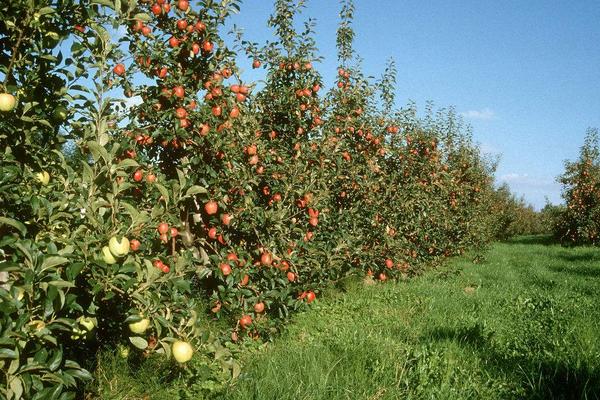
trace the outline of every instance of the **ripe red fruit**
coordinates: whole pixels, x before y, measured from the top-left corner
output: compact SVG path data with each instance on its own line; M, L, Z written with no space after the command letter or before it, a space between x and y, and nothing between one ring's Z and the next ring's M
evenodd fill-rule
M308 293L307 291L306 297L307 303L310 303L316 299L316 294L314 292L310 291Z
M177 4L177 7L182 11L187 11L189 7L189 2L186 0L179 0Z
M184 19L182 19L177 21L177 28L182 31L186 30L188 26L188 22Z
M182 98L185 96L185 89L181 86L177 86L173 88L173 95L177 97Z
M239 108L235 107L230 111L230 117L232 118L236 118L240 115L240 111Z
M219 106L214 106L212 109L212 113L213 115L218 117L219 116L222 114L222 108Z
M170 267L168 265L164 265L163 263L162 269L161 267L163 273L169 273L170 271Z
M388 269L389 269L393 268L394 264L392 260L388 258L388 259L385 260L385 264Z
M266 266L271 265L272 263L272 257L270 253L266 252L263 252L261 256L261 263Z
M229 214L225 213L226 214L222 214L221 219L222 223L225 225L230 225L232 217Z
M204 32L206 29L206 25L200 21L198 21L195 25L195 27L196 31L200 32Z
M170 9L171 9L171 5L169 3L166 3L163 5L163 9L165 13L169 13Z
M188 113L186 109L182 107L180 107L176 109L175 113L177 118L181 119L185 119L187 117Z
M208 41L204 41L202 44L202 50L208 53L212 52L212 51L214 47L213 43Z
M200 45L196 43L193 43L192 46L192 50L193 54L197 55L200 51Z
M143 172L140 170L136 170L133 175L133 177L134 181L139 182L143 179Z
M250 315L245 315L240 318L239 323L242 328L245 329L252 324L252 319Z
M172 36L169 40L169 45L174 48L178 47L180 43L180 42L177 38L173 37Z
M255 144L251 144L253 145L248 146L246 150L247 154L252 156L253 155L257 154L257 145Z
M259 68L261 66L261 62L258 60L254 60L252 64L252 67L255 69Z
M116 75L121 76L125 74L125 68L124 64L120 63L113 68L113 71Z
M216 201L212 200L211 200L206 203L205 202L204 208L205 212L209 215L213 215L217 213L218 209L218 205Z
M289 282L294 282L296 278L296 275L292 272L290 271L289 273L288 271L286 275Z
M272 196L272 200L275 202L280 202L282 199L282 197L280 193L276 193Z
M215 227L213 227L208 230L208 237L213 240L216 239L217 235L217 231Z
M378 278L380 281L384 281L387 280L387 276L383 273L380 273L378 277Z
M161 67L163 68L157 69L156 74L159 78L163 79L167 76L168 70L166 67Z
M200 127L199 133L201 136L205 136L209 133L210 129L209 125L207 124L201 124Z
M159 4L155 3L151 8L152 13L156 16L159 16L162 12L162 8Z
M159 259L157 259L153 261L153 265L155 268L162 269L164 265L162 261Z
M141 244L138 239L132 239L130 242L130 248L132 251L136 251L140 248Z
M148 36L150 35L152 31L150 27L146 26L144 26L141 30L141 31L144 36Z
M183 129L188 128L191 124L189 120L187 119L180 119L179 122L180 127Z
M222 272L224 276L227 276L231 274L232 270L229 264L226 264L224 263L220 265L221 272Z
M166 234L169 230L169 225L166 223L164 222L159 224L157 229L160 234Z
M240 280L240 285L242 286L246 286L249 282L249 275L245 274L241 281Z
M316 227L318 224L318 218L316 217L311 217L309 220L309 224L314 227Z
M265 307L264 303L263 302L259 302L254 305L254 311L257 313L262 313L264 311Z
M170 230L171 237L177 237L179 232L178 232L177 228L173 227L171 227Z
M246 99L246 95L245 95L241 93L237 93L236 96L236 100L239 102L244 102Z

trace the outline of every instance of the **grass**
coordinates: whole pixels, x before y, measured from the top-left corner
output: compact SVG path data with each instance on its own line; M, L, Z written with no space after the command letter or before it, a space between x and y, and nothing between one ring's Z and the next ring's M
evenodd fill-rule
M587 248L567 249L551 244L546 237L522 237L507 243L495 244L483 264L473 264L465 258L455 259L447 266L410 281L392 284L366 286L360 282L350 283L345 294L329 296L309 312L297 316L284 335L264 351L245 355L244 375L221 399L331 400L336 399L551 399L600 398L600 250Z
M217 399L298 400L371 399L595 399L600 398L600 250L589 248L566 249L552 244L546 237L522 237L509 242L494 245L483 263L474 265L466 258L453 259L447 266L406 282L366 285L360 280L347 281L343 291L331 291L317 301L310 311L297 315L284 333L272 344L242 354L243 371L239 379L228 387L202 388L203 392L186 389L187 396L180 396L173 386L182 384L177 380L160 380L161 365L143 365L133 372L125 362L109 358L100 363L99 397L114 399L146 398L151 399L202 398L202 394L219 393Z

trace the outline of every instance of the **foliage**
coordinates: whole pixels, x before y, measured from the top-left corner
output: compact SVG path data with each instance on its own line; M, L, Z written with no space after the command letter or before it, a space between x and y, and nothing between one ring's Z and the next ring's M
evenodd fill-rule
M585 139L577 161L565 161L565 171L558 179L563 188L562 195L566 205L555 226L555 236L564 243L573 245L584 244L591 244L596 245L600 244L600 159L599 134L597 129L589 129L586 133Z
M494 237L501 240L505 240L515 236L548 233L547 227L550 222L543 221L541 213L536 212L532 206L527 204L523 198L518 198L511 193L506 183L496 189L494 193L494 205L492 211L495 215L496 221L494 225Z
M304 2L277 0L269 22L277 38L261 46L236 37L257 68L267 68L264 87L243 81L235 62L237 54L226 46L222 31L230 15L240 9L239 0L190 2L103 0L21 0L0 5L0 69L3 95L16 95L17 106L1 111L0 222L0 364L6 372L0 379L1 394L7 398L73 398L81 394L99 348L119 348L131 361L171 354L171 346L177 339L192 343L196 356L192 362L172 368L177 380L210 393L241 372L232 343L271 337L290 313L311 304L327 286L353 274L374 276L381 280L402 279L455 254L484 246L493 236L493 163L485 159L452 109L418 117L414 106L394 110L396 68L391 60L380 81L374 83L363 75L353 43L353 2L343 1L338 43L340 65L337 86L322 96L322 77L313 64L319 60L314 39L314 22L309 19L298 33L294 21Z

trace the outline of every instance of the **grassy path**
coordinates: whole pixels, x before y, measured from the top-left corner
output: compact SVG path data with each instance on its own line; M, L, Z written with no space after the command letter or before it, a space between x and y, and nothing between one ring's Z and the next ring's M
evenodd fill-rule
M485 263L475 265L464 259L456 259L446 267L405 283L366 286L361 282L348 283L346 292L326 296L310 311L296 317L286 333L265 349L247 355L242 378L222 399L324 400L341 399L441 399L600 398L600 249L568 249L546 244L541 237L528 237L493 246Z

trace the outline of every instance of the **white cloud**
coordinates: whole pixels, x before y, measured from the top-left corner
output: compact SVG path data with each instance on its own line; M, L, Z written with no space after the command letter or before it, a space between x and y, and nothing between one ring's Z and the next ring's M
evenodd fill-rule
M134 106L141 104L143 101L141 97L139 96L133 96L135 97L126 98L125 101L125 105L126 109L129 109L133 107Z
M511 182L515 182L524 183L528 181L528 179L526 179L530 176L527 174L512 173L508 173L501 176L500 176L499 180L502 181L510 183Z
M496 118L496 115L494 111L489 108L484 108L480 110L471 110L464 112L462 112L459 114L466 118L471 119L488 120L492 120Z

